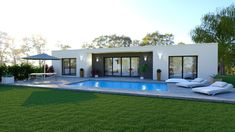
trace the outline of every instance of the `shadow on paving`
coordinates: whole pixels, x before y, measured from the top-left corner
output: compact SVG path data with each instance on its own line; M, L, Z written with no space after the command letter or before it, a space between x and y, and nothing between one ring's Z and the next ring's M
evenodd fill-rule
M38 91L32 92L31 96L29 96L25 102L24 101L23 106L29 106L46 105L55 104L70 103L81 102L91 100L96 98L96 95L93 93L78 92L72 91L66 91L54 90L50 90L48 91Z

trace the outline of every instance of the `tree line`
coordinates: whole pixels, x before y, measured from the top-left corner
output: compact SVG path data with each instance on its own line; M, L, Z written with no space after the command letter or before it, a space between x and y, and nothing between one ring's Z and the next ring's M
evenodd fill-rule
M46 38L40 35L34 35L27 37L22 38L21 42L20 43L16 42L14 37L10 36L8 33L0 31L0 65L6 64L10 64L14 65L19 64L26 61L21 59L23 56L29 56L31 55L44 53L47 51L46 46L48 44ZM164 44L163 45L173 44L173 38L174 38L172 34L160 34L160 33L156 31L157 32L150 33L145 36L142 41L134 40L133 42L130 37L122 35L123 36L113 35L107 35L101 36L96 38L90 43L83 44L82 48L105 48L124 47L137 46ZM68 44L65 44L57 40L56 45L56 46L60 48L62 50L66 50L72 47ZM41 66L43 62L39 61L39 66Z
M34 35L27 37L22 38L22 39L19 45L18 42L15 41L15 38L11 37L8 33L1 31L0 32L0 65L9 64L15 65L25 61L25 60L20 59L24 56L27 56L37 54L45 53L47 50L46 48L47 42L46 38L40 35ZM58 47L63 50L70 48L71 47L67 44L64 44L58 41L57 44ZM41 61L39 61L39 65L41 66Z
M167 34L162 34L157 31L154 32L146 34L141 41L139 40L133 40L129 37L124 35L119 36L115 34L111 35L102 35L94 39L93 39L91 43L86 43L82 45L82 48L86 48L90 49L97 48L108 48L125 47L138 46L155 45L169 45L174 44L174 36L175 35L166 33Z

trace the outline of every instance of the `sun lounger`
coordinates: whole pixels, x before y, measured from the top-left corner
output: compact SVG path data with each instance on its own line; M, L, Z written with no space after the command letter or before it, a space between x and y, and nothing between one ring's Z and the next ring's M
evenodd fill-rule
M197 78L191 81L183 82L176 83L176 86L188 88L200 87L204 86L208 86L209 84L210 83L206 80L204 80L200 78Z
M184 82L188 82L188 80L179 78L170 78L172 79L168 79L164 82L169 83L173 83Z
M209 86L205 87L201 87L195 88L192 89L193 92L201 93L205 94L212 95L212 96L219 93L231 92L231 91L233 87L233 85L231 84L229 84L225 82L218 82L218 81L214 83Z

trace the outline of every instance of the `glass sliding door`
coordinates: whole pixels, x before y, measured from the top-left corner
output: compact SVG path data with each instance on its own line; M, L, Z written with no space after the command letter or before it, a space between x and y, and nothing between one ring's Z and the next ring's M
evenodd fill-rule
M170 57L169 62L169 78L182 78L182 57Z
M113 58L113 76L121 76L121 58Z
M112 58L105 58L105 75L109 75L108 76L112 75L112 62L113 64Z
M188 79L193 79L197 77L197 57L184 57L183 60L183 78Z
M130 70L131 72L131 76L139 76L139 71L138 73L139 65L139 57L131 57L131 66Z
M76 59L70 59L70 75L76 75Z
M66 59L62 59L62 75L76 75L76 59L74 58L64 58Z
M105 75L108 76L139 76L139 71L138 73L139 65L139 57L113 57L115 58L109 57L111 58L105 58L104 61L105 65L104 63Z
M70 68L69 63L69 59L62 59L62 74L65 75L69 75L70 71L70 69L69 66Z
M122 76L130 76L130 70L131 72L130 63L130 58L128 57L124 57L126 58L122 58Z
M169 59L169 78L180 78L189 79L193 79L197 77L197 56L170 56Z

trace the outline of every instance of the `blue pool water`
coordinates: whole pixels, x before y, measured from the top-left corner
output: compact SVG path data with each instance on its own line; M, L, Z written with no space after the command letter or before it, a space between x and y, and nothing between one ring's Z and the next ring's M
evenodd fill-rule
M167 84L163 83L158 83L140 82L131 82L117 81L113 81L95 80L91 80L87 81L84 81L76 83L70 84L70 86L75 87L93 87L103 89L113 89L122 90L145 91L167 91Z

